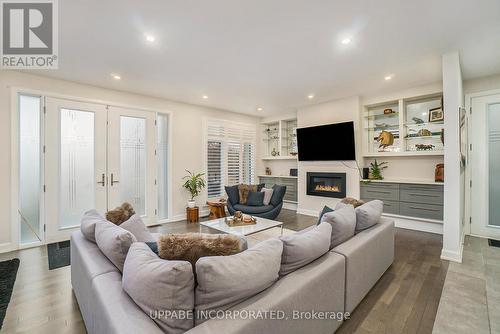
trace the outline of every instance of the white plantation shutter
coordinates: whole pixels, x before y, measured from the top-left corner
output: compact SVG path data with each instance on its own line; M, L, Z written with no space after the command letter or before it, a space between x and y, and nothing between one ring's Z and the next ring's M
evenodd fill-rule
M221 120L207 120L207 178L208 198L221 197L224 193L223 185L233 185L241 183L253 184L255 177L255 165L256 125L235 123Z

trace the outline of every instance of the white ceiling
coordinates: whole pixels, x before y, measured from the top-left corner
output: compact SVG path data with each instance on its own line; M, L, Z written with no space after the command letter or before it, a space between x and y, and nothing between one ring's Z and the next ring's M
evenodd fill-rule
M60 61L58 71L43 71L44 75L116 89L262 116L290 111L300 106L347 96L394 90L441 80L441 53L460 50L464 79L500 73L500 0L350 0L214 0L206 1L184 0L65 0L59 2ZM145 42L144 33L153 34L157 39L153 44ZM352 43L346 46L339 42L346 37L352 37ZM110 73L119 73L123 80L117 81L111 78ZM390 82L383 79L388 73L395 76ZM313 102L306 99L309 93L316 94ZM204 94L209 95L207 100L201 99ZM265 111L255 111L261 105Z

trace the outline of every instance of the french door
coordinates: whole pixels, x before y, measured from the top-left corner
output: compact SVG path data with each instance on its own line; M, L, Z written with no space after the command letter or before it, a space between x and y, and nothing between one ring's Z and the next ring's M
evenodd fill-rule
M94 208L103 214L124 202L129 202L148 225L155 223L157 214L156 159L156 114L151 112L46 97L45 101L46 111L45 162L45 219L46 229L45 236L47 243L67 239L72 231L79 228L81 218L84 212Z
M500 178L500 94L472 98L471 103L473 111L470 118L471 130L470 136L472 145L472 150L470 155L471 193L471 234L494 239L500 240L500 184L498 181Z

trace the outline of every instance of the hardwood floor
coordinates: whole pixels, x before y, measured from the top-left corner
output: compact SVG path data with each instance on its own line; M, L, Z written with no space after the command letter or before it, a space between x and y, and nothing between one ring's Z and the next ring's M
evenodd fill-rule
M396 234L396 254L394 263L352 314L352 318L343 324L337 333L431 333L447 269L448 263L439 259L442 244L440 235L397 229ZM70 283L70 268L66 267L49 271L46 246L8 253L0 254L0 260L10 259L16 257L20 258L21 262L12 297L1 333L85 333L85 328ZM277 220L284 222L284 227L293 230L300 230L315 223L317 218L297 214L293 211L283 210ZM199 232L199 224L188 224L184 221L152 227L151 231L167 233Z

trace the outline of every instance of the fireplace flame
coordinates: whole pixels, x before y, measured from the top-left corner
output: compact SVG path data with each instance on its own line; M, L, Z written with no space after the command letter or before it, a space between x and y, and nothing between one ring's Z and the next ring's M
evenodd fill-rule
M320 185L316 185L315 190L318 191L338 192L341 192L340 188L337 186L330 186Z

